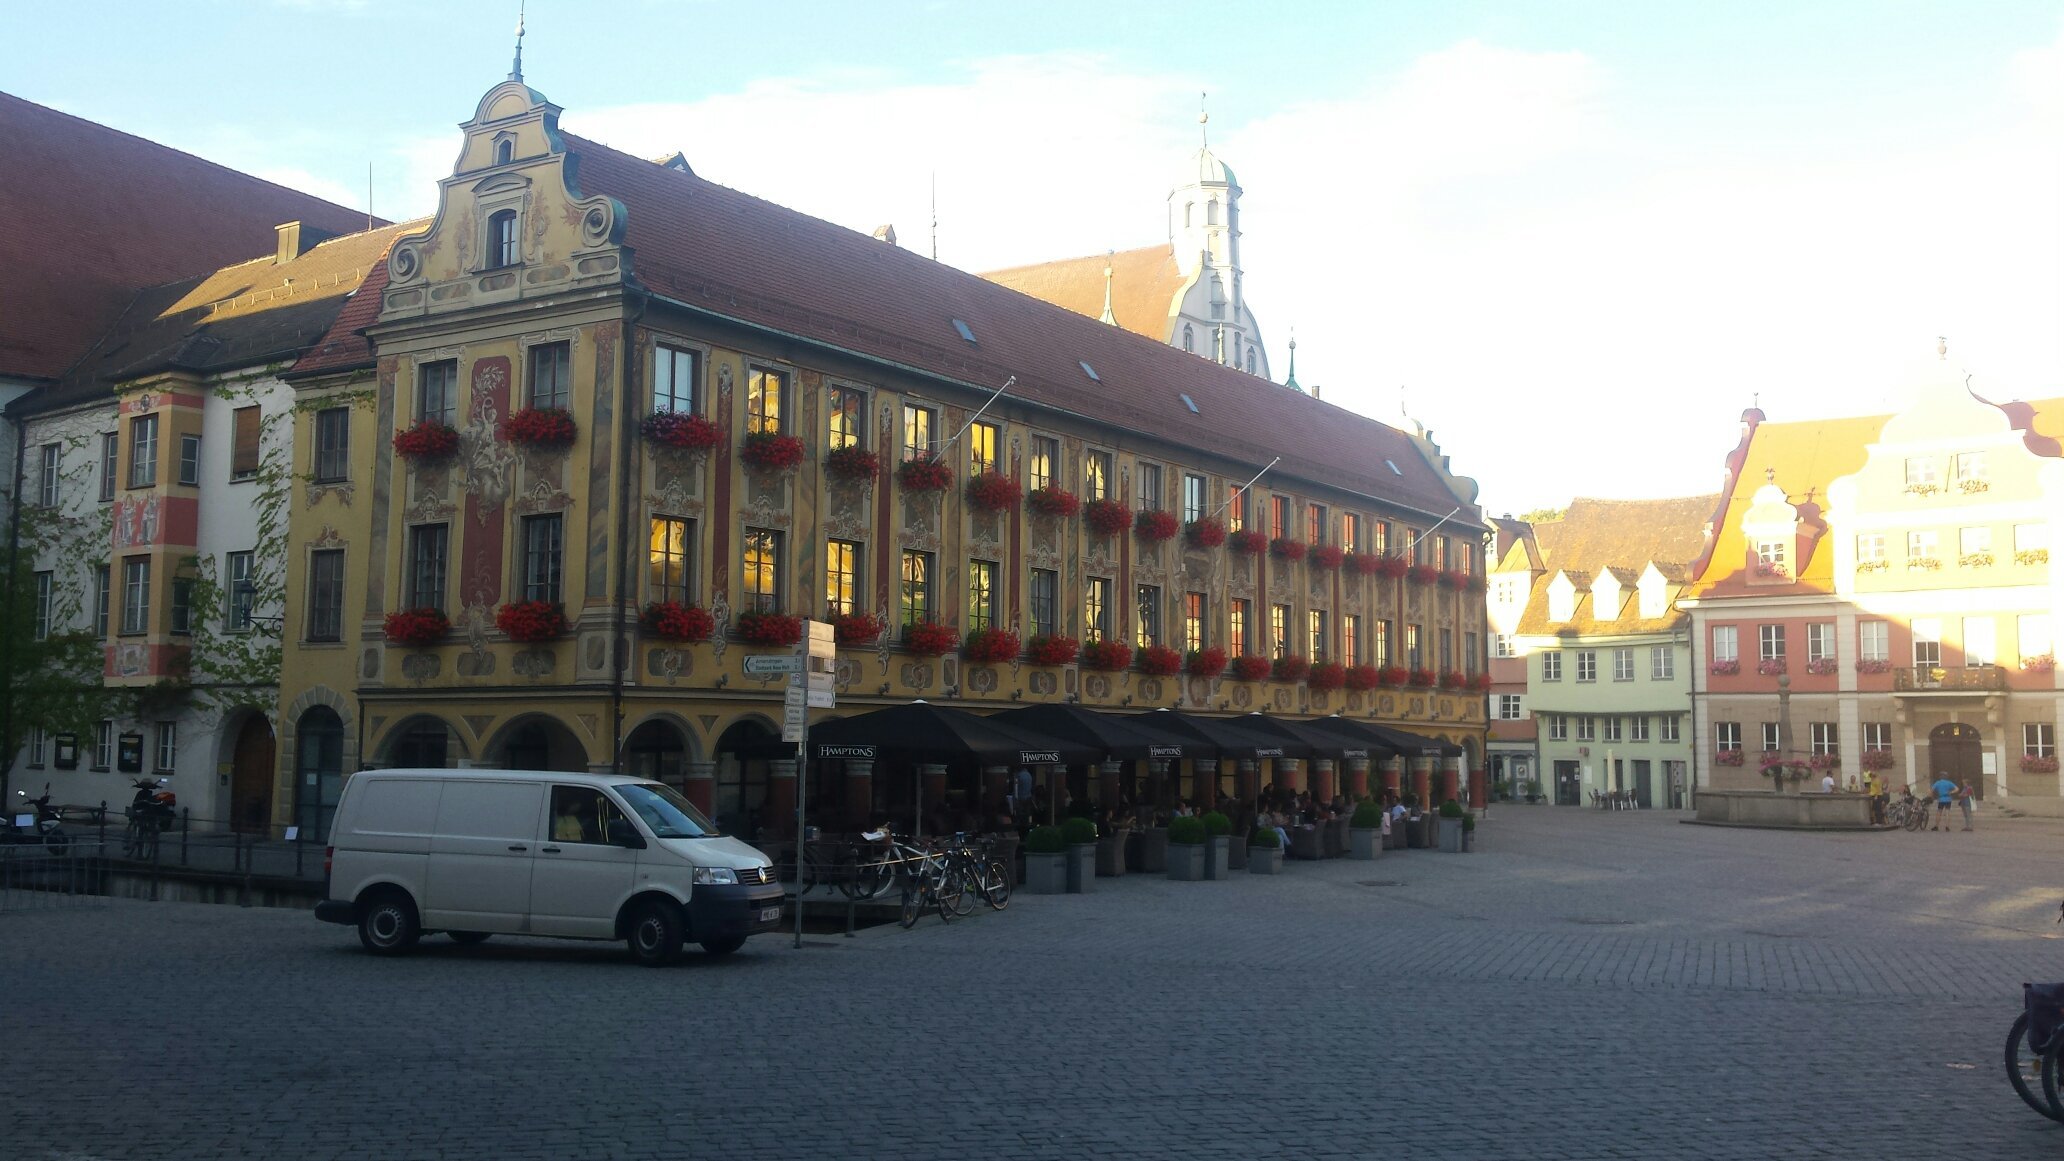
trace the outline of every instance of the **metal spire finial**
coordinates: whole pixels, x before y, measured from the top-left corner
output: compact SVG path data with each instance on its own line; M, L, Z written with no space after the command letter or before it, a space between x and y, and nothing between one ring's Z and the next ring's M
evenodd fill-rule
M525 22L524 17L527 0L519 0L519 19L515 30L516 38L514 58L509 80L519 82L523 81L521 59L522 41L525 29Z
M1200 126L1201 147L1208 151L1208 108L1206 104L1208 92L1200 91L1200 111L1198 117L1198 122Z
M1112 305L1113 268L1114 250L1108 250L1104 273L1104 303L1100 321L1112 325L1117 325Z
M1945 336L1938 336L1938 358L1946 362L1946 357L1947 341Z

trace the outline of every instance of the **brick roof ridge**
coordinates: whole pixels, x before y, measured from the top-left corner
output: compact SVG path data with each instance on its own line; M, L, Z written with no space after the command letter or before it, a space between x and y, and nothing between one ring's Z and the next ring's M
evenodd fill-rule
M1113 258L1135 257L1148 254L1161 254L1174 255L1173 243L1163 242L1141 246L1012 265L972 272L988 280L998 276L1045 268L1066 266L1086 262L1102 263Z

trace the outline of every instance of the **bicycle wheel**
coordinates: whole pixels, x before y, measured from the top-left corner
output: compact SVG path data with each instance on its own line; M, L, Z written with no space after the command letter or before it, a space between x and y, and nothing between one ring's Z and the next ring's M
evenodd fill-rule
M864 858L856 857L854 884L855 898L862 900L877 899L890 890L899 877L899 865L878 853L871 853Z
M1918 831L1926 823L1926 811L1919 809L1909 809L1904 824L1904 828L1909 831Z
M1003 860L999 858L991 858L986 865L984 897L990 907L999 911L1005 909L1009 904L1011 892L1011 875Z
M950 922L964 912L959 908L965 893L957 873L948 868L940 868L932 881L933 898L942 921Z
M965 917L973 912L978 902L981 887L975 867L969 863L962 863L952 874L952 887L954 894L952 904L955 917Z
M918 882L906 883L902 894L900 924L905 930L915 926L923 906L924 890Z
M2060 1104L2057 1054L2054 1043L2048 1053L2040 1051L2040 1047L2029 1042L2027 1013L2023 1012L2011 1025L2005 1045L2004 1062L2009 1079L2016 1091L2031 1108L2054 1120L2064 1120L2064 1104Z

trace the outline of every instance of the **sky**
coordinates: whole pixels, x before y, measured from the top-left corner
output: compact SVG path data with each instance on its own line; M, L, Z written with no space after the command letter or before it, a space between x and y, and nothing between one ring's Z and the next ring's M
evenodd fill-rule
M1295 328L1298 379L1332 401L1394 424L1423 423L1493 514L1564 505L1572 496L1657 497L1712 492L1751 403L1775 420L1889 412L1941 335L1987 399L2064 397L2064 0L1963 2L1295 2L1050 0L1028 4L527 0L524 78L563 108L564 129L655 158L680 149L700 175L864 232L892 222L904 246L927 251L936 187L938 259L974 271L1165 242L1167 195L1198 145L1200 100L1214 151L1240 175L1246 293L1280 380ZM355 206L390 219L428 214L479 96L509 72L516 0L200 0L43 5L8 0L0 89Z

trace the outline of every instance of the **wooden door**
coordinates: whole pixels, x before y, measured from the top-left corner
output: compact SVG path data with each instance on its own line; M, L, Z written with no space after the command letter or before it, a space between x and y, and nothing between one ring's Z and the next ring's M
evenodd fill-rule
M1968 779L1974 790L1975 797L1981 800L1985 797L1986 787L1982 774L1982 745L1980 733L1975 727L1961 723L1950 723L1935 728L1929 735L1929 765L1924 777L1918 780L1928 786L1945 773L1951 781L1961 784ZM1925 796L1932 798L1932 791Z
M230 804L230 823L235 830L246 833L264 833L269 829L271 818L271 800L275 766L275 739L269 723L262 714L253 713L246 718L239 732L233 755Z

